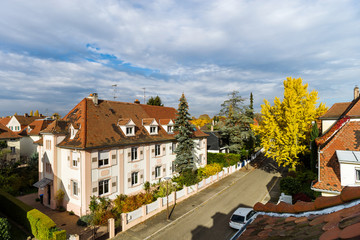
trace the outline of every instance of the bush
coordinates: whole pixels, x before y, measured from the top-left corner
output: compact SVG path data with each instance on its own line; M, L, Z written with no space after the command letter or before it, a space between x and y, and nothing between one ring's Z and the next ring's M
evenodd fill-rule
M105 197L99 197L97 198L93 196L91 199L89 208L90 208L92 215L92 217L91 224L98 225L108 224L107 223L108 219L117 217L115 213L115 211L112 206L112 203L110 199Z
M143 205L151 203L154 201L154 197L152 193L139 193L139 194L128 196L124 195L120 195L114 200L115 208L118 213L124 213L133 211L137 209Z
M31 225L32 234L38 239L45 240L54 238L52 233L56 231L56 224L46 215L36 209L33 209L27 213L27 217Z
M77 225L87 227L85 226L89 226L91 223L93 216L92 214L88 214L90 215L85 215L79 218L77 222Z
M197 173L197 171L187 170L185 171L183 171L178 177L174 177L172 180L172 181L177 183L179 187L180 186L189 186L193 185L197 183L201 180L198 176Z
M201 178L207 178L218 173L218 172L222 171L222 166L218 163L212 163L207 165L203 168L198 169L198 176Z
M5 218L0 218L0 239L5 240L10 240L11 238L10 229L10 225L7 219Z
M171 181L162 181L164 182L160 182L158 189L154 192L154 198L156 199L160 197L164 197L168 194L169 194L174 191L176 191L176 188Z
M10 218L26 228L30 233L31 231L31 227L28 219L27 218L27 212L28 212L33 209L32 207L24 203L7 193L1 190L0 191L0 211L6 215Z
M312 171L309 170L301 172L300 171L296 172L290 172L288 176L280 180L280 190L286 194L293 195L297 194L302 193L306 195L311 199L315 199L317 195L310 187L311 186L311 182L318 177Z
M221 165L221 167L228 167L237 164L237 162L238 162L242 160L242 156L241 154L223 153L212 153L208 152L207 155L207 160L208 164L217 163Z

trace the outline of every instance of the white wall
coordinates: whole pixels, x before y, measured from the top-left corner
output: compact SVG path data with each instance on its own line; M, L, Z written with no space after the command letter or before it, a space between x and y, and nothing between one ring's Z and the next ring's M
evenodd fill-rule
M341 182L341 186L355 186L360 185L360 182L356 182L356 174L355 170L358 169L360 170L360 164L341 163L340 164L340 170Z
M322 120L322 133L326 132L337 120Z
M15 139L11 140L10 139L6 140L8 146L7 149L9 150L12 148L10 147L15 147L15 154L8 153L6 156L6 160L9 161L15 159L15 161L19 161L20 159L20 139Z
M21 126L17 119L16 120L15 116L12 116L10 120L6 126L11 130L15 132L19 132L21 130ZM15 127L18 127L17 131L16 129L15 131Z

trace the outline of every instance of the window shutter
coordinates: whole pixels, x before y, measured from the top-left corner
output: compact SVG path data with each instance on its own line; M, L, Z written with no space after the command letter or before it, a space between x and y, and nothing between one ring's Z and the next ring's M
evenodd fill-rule
M80 188L78 186L77 191L79 197L80 194Z
M155 168L153 166L152 171L152 179L155 179Z
M138 149L139 155L138 153L139 157L139 160L143 160L144 158L144 147L139 147Z
M68 167L72 167L71 166L70 156L68 156L67 160L68 158Z
M98 158L97 157L93 157L92 160L92 169L97 168L98 168Z
M131 173L128 173L128 188L132 187L131 186Z
M163 172L162 176L165 176L166 174L166 164L163 164L162 166Z
M117 191L117 176L114 176L114 178L113 176L111 180L112 184L112 193L118 192Z
M144 181L144 170L142 170L139 172L140 176L140 183L143 183Z
M96 181L94 182L92 182L92 195L98 196L98 182Z
M78 167L80 164L80 156L79 158L78 156L77 161Z
M116 154L112 155L112 165L117 165L117 161Z
M153 145L151 148L151 156L154 157L155 157L155 148Z
M164 143L162 146L162 154L160 155L165 156L166 154L166 146Z

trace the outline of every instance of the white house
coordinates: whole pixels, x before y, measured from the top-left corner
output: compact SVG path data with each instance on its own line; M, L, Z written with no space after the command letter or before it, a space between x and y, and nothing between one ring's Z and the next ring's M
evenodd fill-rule
M99 100L96 93L84 99L76 106L61 120L55 120L45 130L41 131L42 139L38 141L39 163L39 182L35 184L39 189L39 194L44 194L44 204L52 208L56 208L55 194L61 188L65 193L64 205L68 211L72 210L79 216L89 213L90 196L105 196L112 199L121 194L134 194L142 190L144 182L154 183L165 177L171 177L174 172L174 166L176 141L174 137L173 126L177 111L173 108L120 102L103 100ZM206 147L206 134L195 128L194 139L199 147L196 151L197 166L205 166L207 162Z
M5 161L8 161L15 162L20 160L20 142L21 136L13 132L6 127L2 124L0 122L0 141L5 141L7 145L7 150L9 150L9 153L6 154L4 158Z

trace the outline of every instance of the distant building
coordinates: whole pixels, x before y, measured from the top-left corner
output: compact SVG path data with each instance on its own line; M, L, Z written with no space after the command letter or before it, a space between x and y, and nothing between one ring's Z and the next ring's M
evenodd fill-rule
M323 196L338 195L344 186L356 186L360 185L360 103L359 90L356 86L354 90L354 99L352 102L344 103L335 103L324 115L320 117L322 129L322 135L316 139L319 151L318 149L318 181L313 185L312 189L316 191L321 192Z
M5 141L7 145L7 150L9 150L9 153L6 154L4 158L5 161L10 162L15 162L20 160L20 142L21 136L13 132L2 124L0 122L0 141Z
M208 133L207 142L207 150L208 152L217 153L228 153L228 148L223 137L221 136L221 132L219 131L204 131L207 135Z
M89 212L90 196L104 196L112 199L121 194L134 194L143 190L143 183L147 181L151 183L157 182L163 178L173 176L176 144L173 129L176 113L175 108L146 105L135 103L130 103L102 100L98 99L97 94L92 94L79 103L61 120L55 120L45 129L41 132L42 138L38 142L40 181L35 184L39 189L39 194L44 194L44 204L52 208L56 208L55 194L60 188L65 192L64 205L68 211L73 211L78 215L83 215ZM206 149L207 145L207 135L196 128L194 134L194 139L198 147L196 151L197 167L207 165Z

